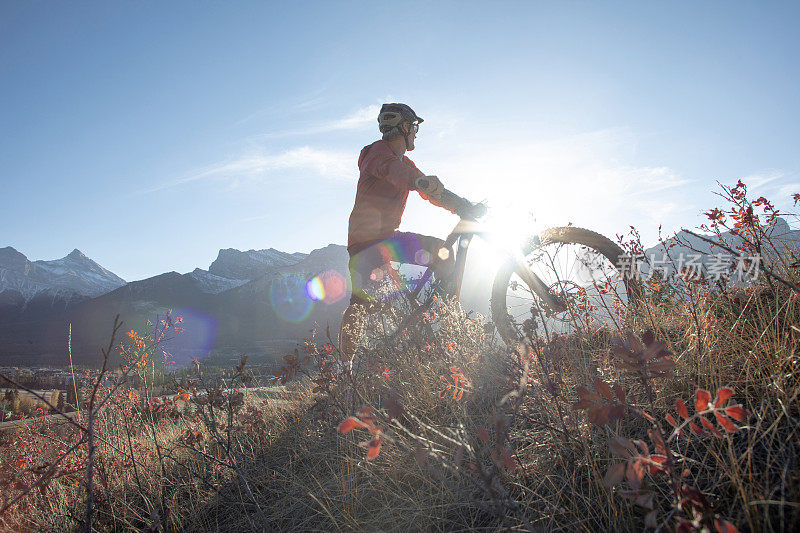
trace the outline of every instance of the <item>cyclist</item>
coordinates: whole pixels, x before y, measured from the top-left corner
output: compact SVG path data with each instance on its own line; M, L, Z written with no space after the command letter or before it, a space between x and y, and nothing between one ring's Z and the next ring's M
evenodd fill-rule
M344 370L349 373L363 327L363 316L379 310L384 302L368 292L372 283L390 275L399 284L396 272L389 266L390 261L425 266L432 264L436 277L446 276L455 268L452 250L443 249L443 240L434 237L398 231L409 192L417 189L422 198L453 213L473 207L467 200L444 194L444 186L436 176L427 176L404 154L415 149L415 141L419 126L423 121L408 105L400 103L387 103L382 106L378 118L381 139L363 148L358 159L359 177L354 206L349 219L348 247L352 297L342 319L339 336L339 346ZM424 191L418 187L417 180L424 177L419 186L425 185Z

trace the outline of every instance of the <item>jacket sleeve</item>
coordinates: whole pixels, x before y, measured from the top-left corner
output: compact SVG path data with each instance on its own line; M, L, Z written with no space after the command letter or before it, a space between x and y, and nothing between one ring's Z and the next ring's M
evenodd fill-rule
M419 195L425 200L429 201L429 202L438 207L441 207L455 214L457 206L452 206L447 203L444 199L438 200L418 190ZM412 167L420 174L415 175L411 183L410 190L417 190L416 187L415 180L419 177L424 176L424 173L418 170L414 163L408 158L404 158L408 163Z
M365 155L361 166L361 170L389 182L397 188L401 190L415 190L414 180L424 175L407 157L399 157L389 149L379 145L371 148Z
M456 208L461 207L456 205L451 205L447 202L443 200L439 200L435 199L420 191L418 191L419 194L423 199L428 201L434 205L445 209L454 214L456 214Z

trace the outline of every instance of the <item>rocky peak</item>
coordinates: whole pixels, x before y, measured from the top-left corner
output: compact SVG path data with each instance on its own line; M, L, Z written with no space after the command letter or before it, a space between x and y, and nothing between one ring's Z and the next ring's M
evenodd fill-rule
M30 263L26 256L10 246L4 248L0 248L0 268L6 268L14 270L23 270L26 265Z
M242 251L228 248L219 250L217 259L209 266L209 272L220 277L239 280L251 280L256 279L276 269L296 264L304 259L308 255L301 253L286 253L272 248L264 250L254 250Z

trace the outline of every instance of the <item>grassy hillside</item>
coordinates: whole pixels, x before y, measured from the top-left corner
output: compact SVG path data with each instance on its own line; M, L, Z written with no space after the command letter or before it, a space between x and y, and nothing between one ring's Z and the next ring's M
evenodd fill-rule
M0 524L7 529L45 530L92 529L165 531L358 530L546 530L629 531L650 528L672 531L786 531L800 520L800 403L798 259L790 248L779 255L767 253L771 205L748 199L743 185L724 190L732 205L709 213L710 231L731 229L746 238L744 254L764 254L758 279L745 287L688 276L644 281L640 302L619 311L617 327L587 322L583 312L569 335L528 337L512 348L503 345L484 318L464 315L453 302L441 301L420 321L391 336L410 311L399 304L368 321L369 344L361 351L353 377L335 373L337 349L325 332L316 332L285 359L282 386L252 390L245 360L229 372L224 383L204 373L200 365L167 396L154 397L147 384L147 370L160 340L180 325L169 319L125 338L123 375L141 375L145 383L137 390L110 382L83 392L86 404L75 424L42 423L20 433L1 435Z

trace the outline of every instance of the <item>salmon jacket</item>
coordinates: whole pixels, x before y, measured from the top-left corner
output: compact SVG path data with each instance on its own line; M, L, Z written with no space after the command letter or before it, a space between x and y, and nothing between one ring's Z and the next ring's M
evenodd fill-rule
M392 150L388 141L379 140L363 148L358 159L359 176L354 207L349 218L348 241L348 249L352 254L377 241L389 237L399 228L409 192L416 189L415 180L424 175L406 155L399 156ZM440 207L455 211L418 190L421 197Z

